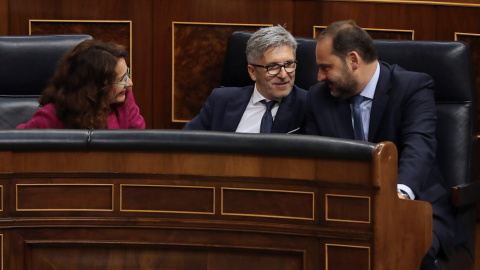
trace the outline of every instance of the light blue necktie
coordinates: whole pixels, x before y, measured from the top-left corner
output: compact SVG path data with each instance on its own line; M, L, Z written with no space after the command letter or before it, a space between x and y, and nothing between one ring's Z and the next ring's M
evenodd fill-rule
M362 121L360 105L364 99L364 97L360 95L358 95L351 98L350 99L353 108L354 132L355 140L367 141L365 139L365 137L363 127L363 121Z
M273 118L271 112L271 110L275 104L276 100L268 101L264 99L264 100L259 101L264 104L265 104L266 108L266 110L262 118L261 123L260 129L260 133L271 133L271 131L273 123Z

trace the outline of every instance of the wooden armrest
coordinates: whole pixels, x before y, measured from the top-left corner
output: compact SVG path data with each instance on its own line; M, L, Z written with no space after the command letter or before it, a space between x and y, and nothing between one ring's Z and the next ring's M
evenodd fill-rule
M452 193L452 196L451 201L454 206L463 206L476 203L476 202L480 200L480 181L473 181L473 182L452 187L451 189Z

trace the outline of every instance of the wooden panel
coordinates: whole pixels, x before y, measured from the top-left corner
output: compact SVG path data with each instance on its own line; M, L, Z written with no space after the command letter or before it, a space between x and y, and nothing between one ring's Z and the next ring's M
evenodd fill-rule
M289 0L245 0L235 1L213 0L198 1L184 0L174 1L154 1L154 18L155 32L152 36L154 44L153 58L155 63L161 63L155 66L154 89L154 128L183 128L184 122L172 122L172 113L173 109L172 102L172 79L173 74L172 65L172 22L190 22L232 24L285 24L289 27L293 27L293 2ZM179 77L183 84L187 85L196 90L188 92L188 96L175 97L175 107L189 109L174 119L187 120L199 112L199 105L206 101L205 94L210 92L213 85L209 85L202 91L198 101L188 101L197 97L197 88L203 89L203 84L217 80L221 76L217 68L214 72L198 75L192 72L187 76ZM201 79L200 84L190 81L196 77ZM203 57L201 53L197 53L192 60ZM197 41L193 46L200 45ZM188 100L183 102L182 98Z
M132 77L134 77L131 45L132 41L132 32L131 34L132 25L132 21L100 21L86 20L82 21L68 20L29 20L29 35L45 35L68 34L86 34L90 35L94 38L106 42L113 42L124 46L130 54L130 59L127 59L130 65Z
M342 165L332 160L323 160L317 164L321 170L317 170L316 175L317 179L321 180L336 179L337 183L354 183L360 185L368 185L372 184L371 180L372 174L372 169L370 165L365 162L351 161L347 160ZM361 173L358 174L354 177L348 174L347 168L354 169Z
M269 25L243 25L188 23L173 22L172 31L173 47L173 60L172 113L172 121L186 123L199 113L201 108L212 90L212 89L220 87L220 81L228 38L234 31L254 31Z
M119 172L179 174L222 176L228 175L233 176L258 176L282 179L302 179L324 181L335 181L339 183L354 183L358 185L371 185L371 167L368 162L348 161L341 163L334 160L316 160L305 158L273 157L260 157L252 155L239 155L196 153L166 153L144 152L118 153L114 155L108 152L97 152L93 153L83 152L37 152L27 153L17 152L13 158L15 171L28 173L51 172L63 172L74 171L80 166L91 172L104 172L105 170ZM347 169L354 169L359 173L353 178ZM52 163L51 158L62 156L56 163ZM271 164L281 164L280 166L276 166L274 170L270 169ZM243 167L236 165L241 163L249 165Z
M113 211L113 185L65 184L16 184L16 211Z
M436 16L437 22L437 28L436 32L437 40L441 40L450 41L454 40L455 36L455 32L464 33L475 33L480 34L480 26L478 23L478 19L480 15L480 8L473 8L451 7L438 7Z
M11 172L12 170L12 157L11 152L0 151L0 170L3 172Z
M159 212L182 213L205 214L215 214L215 209L214 203L215 201L215 188L211 187L164 186L152 185L121 185L121 211L136 212Z
M170 48L170 44L166 43L159 47L154 47L153 37L158 34L154 29L153 18L158 15L152 12L154 3L159 1L153 0L131 1L120 1L114 5L122 6L127 6L128 11L121 12L129 12L128 16L119 14L109 15L113 18L123 19L132 21L132 47L133 61L136 67L136 72L134 77L135 83L135 100L140 109L141 113L145 120L146 124L146 128L164 128L162 127L154 127L155 107L163 105L152 102L159 93L154 90L158 89L153 85L153 77L160 77L167 80L158 69L158 62L154 62L153 55L154 50L159 50L166 51ZM164 4L169 4L167 0Z
M387 29L365 28L363 29L374 39L382 39L405 40L414 40L414 32L413 30L409 30ZM323 29L324 29L328 26L314 26L314 37L317 37Z
M303 269L303 257L301 252L275 251L249 249L241 250L222 247L205 247L138 245L89 244L85 245L72 243L68 245L49 244L45 245L29 245L29 256L27 260L31 262L26 269L36 270L41 269L63 269L78 270L83 269L87 270L96 269L140 269L144 270L173 269L219 270L223 269L236 270L255 269L259 270L264 269L288 270Z
M277 218L314 220L314 204L315 198L313 192L306 192L279 190L242 189L222 188L222 215L251 216Z
M371 223L371 206L370 197L358 196L345 195L331 194L326 194L325 198L325 202L326 212L325 218L327 221L340 222L367 223Z
M326 26L335 21L350 19L355 20L360 27L367 28L384 29L413 30L415 33L414 40L431 40L435 39L435 7L426 5L416 5L385 3L367 3L355 1L349 2L312 1L306 0L297 0L295 3L294 17L302 19L295 20L294 31L295 35L312 37L313 26Z
M303 237L291 236L286 237L248 232L239 233L224 231L213 232L208 230L163 229L135 229L115 228L99 230L94 234L90 228L69 229L57 227L55 232L48 228L16 229L13 234L20 249L16 256L25 255L25 266L10 269L70 269L74 270L107 269L197 269L208 270L235 269L241 270L248 269L287 269L292 270L299 269L319 269L318 264L305 263L309 257L318 254L316 245Z
M350 269L363 270L367 270L371 269L370 264L370 248L361 246L338 245L334 244L326 244L326 270L341 270Z
M0 0L0 36L4 35L8 35L9 31L8 32L9 26L9 1L7 0Z

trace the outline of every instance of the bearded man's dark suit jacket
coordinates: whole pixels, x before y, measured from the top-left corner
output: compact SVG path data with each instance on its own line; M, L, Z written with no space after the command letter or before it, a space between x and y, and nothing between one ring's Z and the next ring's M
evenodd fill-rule
M436 119L436 112L433 87L433 81L429 75L423 73L409 72L396 65L390 65L380 61L380 73L372 104L368 137L369 142L378 143L384 141L390 141L396 144L399 155L398 183L408 185L416 195L416 199L432 203L434 215L433 230L440 242L446 256L450 254L453 243L454 230L452 208L449 203L449 193L435 160L437 142L435 137ZM350 106L346 99L332 97L327 83L318 83L309 89L307 99L307 115L305 133L339 138L354 139Z
M238 126L254 90L254 85L243 87L229 87L217 88L213 90L200 112L197 116L186 124L183 129L188 130L205 130L220 131L235 132ZM306 112L306 101L307 91L294 86L289 94L282 99L272 125L271 133L287 133L293 131L292 133L299 133L304 123Z

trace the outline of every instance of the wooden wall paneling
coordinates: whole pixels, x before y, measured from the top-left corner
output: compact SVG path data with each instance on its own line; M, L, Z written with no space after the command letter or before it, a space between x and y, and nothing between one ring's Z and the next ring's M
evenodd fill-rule
M45 229L21 229L13 231L19 235L18 245L24 245L25 263L35 269L50 269L54 268L78 270L83 269L141 269L145 270L164 269L271 269L282 270L319 269L314 266L305 267L305 256L314 257L316 249L311 240L300 237L285 237L279 241L272 236L249 233L234 233L226 231L218 233L210 230L199 230L195 231L175 228L169 230L120 228L108 230L98 230L98 234L92 232L92 228L79 228L75 229L55 228L57 236ZM8 269L25 269L22 267L12 267ZM301 248L308 245L307 249ZM236 243L230 239L236 239Z
M473 55L475 62L476 74L479 74L480 60L479 56L480 54L480 47L478 47L478 38L480 35L480 25L477 20L480 16L480 7L476 8L450 7L438 7L437 18L437 40L444 41L449 41L456 40L463 41L471 45ZM448 17L448 21L444 19Z
M363 28L411 30L415 32L415 40L433 40L435 37L435 10L434 6L422 5L383 3L347 2L337 1L319 1L299 0L295 2L294 16L295 20L294 34L300 36L312 37L312 30L313 26L326 26L335 21L351 19L355 20L359 26Z
M414 31L412 30L406 30L388 29L366 28L362 28L374 39L382 39L405 40L414 40ZM326 26L314 26L314 37L318 36L322 30L326 28Z
M437 40L444 41L450 41L454 40L455 36L455 32L464 33L475 33L480 34L480 26L478 18L480 17L480 7L453 7L442 6L438 7L437 6L436 21L437 26L436 30L436 34Z
M310 192L272 189L230 188L221 188L221 214L228 216L242 216L278 218L293 220L315 220L315 192ZM255 208L251 208L251 204L255 204Z
M150 185L128 184L120 184L120 211L143 213L141 212L158 213L182 213L212 215L215 214L215 187L198 186L168 185ZM152 200L147 200L144 198L156 198Z
M16 184L16 197L15 212L32 211L114 211L114 197L113 190L114 188L112 184L45 184Z
M70 1L52 0L17 0L15 1L10 1L10 13L16 15L11 17L11 26L10 24L11 35L24 35L28 34L28 24L30 19L41 20L39 19L52 20L131 20L130 11L133 6L121 0L107 0L103 1L87 0L83 1L77 0Z
M169 128L178 129L183 127L184 123L180 122L176 123L172 122L173 117L172 112L173 108L172 103L172 79L173 75L172 64L172 22L212 23L229 24L286 24L289 30L293 29L293 1L289 0L266 0L262 1L250 0L225 1L223 0L201 0L197 1L187 0L178 0L176 1L154 1L153 18L154 26L153 45L155 49L153 55L154 63L158 63L154 66L154 76L153 80L154 84L153 111L154 118L153 123L154 128ZM184 83L194 89L197 87L196 82L188 82L190 76L185 75L180 80L185 80ZM206 100L200 100L197 102L203 104ZM194 93L190 93L191 97L195 97ZM198 113L198 106L194 110ZM178 103L180 107L186 106ZM200 82L201 85L206 82Z
M132 33L133 59L135 66L135 72L132 77L134 81L135 100L140 109L141 114L145 118L146 128L153 128L153 123L154 113L153 108L156 106L153 102L153 98L156 94L153 90L153 80L154 76L153 71L154 64L153 55L154 50L153 41L155 33L153 31L153 2L159 2L154 0L144 0L140 1L128 1L129 19L132 20ZM117 5L125 5L125 1L121 1Z
M8 32L9 24L9 1L7 0L0 0L0 36L3 36L8 35L9 31Z
M50 35L73 34L86 34L90 35L94 38L106 42L113 42L124 46L129 53L130 59L127 60L131 69L132 76L133 78L134 71L132 57L132 21L119 21L97 20L29 20L29 35Z
M326 247L325 255L327 259L325 261L325 269L332 270L359 269L371 269L371 260L370 262L371 252L370 247L366 246L341 245L335 244L327 244ZM356 260L343 260L344 257L357 258Z
M173 22L172 36L173 42L172 48L173 52L172 99L172 122L181 122L186 123L198 114L201 108L208 97L212 89L220 87L220 81L228 38L234 31L255 31L262 27L270 25L214 24Z
M139 66L138 70L132 71L132 78L134 82L135 99L147 124L147 128L152 126L152 66L152 29L153 25L152 12L153 0L138 1L116 0L107 0L103 1L89 0L74 0L70 1L52 0L20 0L16 1L10 1L9 12L10 16L9 35L29 35L29 20L64 20L87 21L131 21L131 38L132 58L132 62ZM104 33L101 36L115 36L119 34L114 32Z

